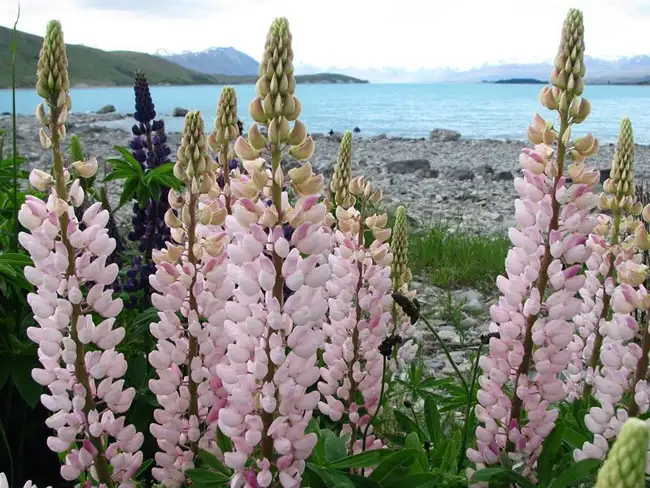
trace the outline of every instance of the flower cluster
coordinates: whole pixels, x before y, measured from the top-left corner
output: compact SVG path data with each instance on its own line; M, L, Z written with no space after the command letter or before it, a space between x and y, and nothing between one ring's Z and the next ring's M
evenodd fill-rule
M194 467L194 457L199 448L219 453L215 441L216 422L220 409L225 405L225 395L215 370L222 361L229 341L224 326L226 303L233 291L233 282L226 272L226 247L229 239L221 227L227 212L206 196L216 185L216 164L209 155L203 120L198 112L190 112L186 118L174 174L185 183L185 193L181 195L172 190L168 191L170 208L165 215L165 221L170 228L173 241L168 243L166 249L154 252L156 273L150 277L150 284L156 292L152 296L152 303L159 311L159 321L150 325L151 334L158 340L156 349L149 354L149 361L156 370L158 378L150 380L149 387L156 396L161 407L154 412L155 422L149 426L161 450L154 455L158 466L152 470L154 478L168 486L180 486L184 481L184 470Z
M523 175L514 181L519 197L515 204L517 226L508 232L513 247L508 253L506 261L507 276L498 277L497 285L502 295L497 304L491 307L492 323L489 330L500 335L490 339L490 354L479 359L483 374L479 380L477 417L481 424L477 429L477 449L468 449L468 457L479 465L497 463L503 451L527 463L529 473L546 436L553 428L559 412L553 405L565 397L564 373L570 360L575 326L571 320L581 311L583 300L578 294L585 282L582 266L591 254L586 239L596 223L591 211L598 201L591 189L599 180L598 172L587 167L584 160L595 152L598 143L589 135L570 143L570 127L583 121L589 113L589 102L581 96L585 71L583 60L584 49L582 13L571 9L564 26L562 40L551 78L554 88L544 87L540 99L547 108L558 112L560 121L559 131L537 115L528 132L535 149L524 149L520 159ZM568 168L571 184L564 175L566 156L573 160Z
M53 174L33 169L29 182L38 189L50 193L46 203L29 195L19 211L19 222L30 231L19 234L20 243L29 253L34 265L25 267L25 276L37 289L27 297L38 326L27 328L28 337L38 344L38 356L42 367L32 370L34 380L48 388L50 393L41 395L41 402L52 414L45 423L57 433L47 439L48 446L55 452L64 454L65 462L60 470L64 480L73 481L84 475L86 480L111 487L115 484L133 487L131 479L142 464L141 446L144 438L132 425L126 425L123 414L129 409L136 391L132 388L123 389L127 365L124 355L114 349L126 335L123 327L114 328L115 318L123 308L121 300L112 298L111 286L118 273L118 264L106 264L115 247L115 242L107 233L108 212L97 202L84 212L80 223L72 209L82 205L85 196L79 179L71 179L71 172L87 178L97 172L97 160L73 162L70 169L65 167L59 141L65 136L64 123L69 105L66 52L60 24L53 20L48 26L40 56L38 74L38 92L45 100L36 110L42 124L41 141L44 148L51 149L54 163Z
M163 187L159 200L149 199L143 207L136 201L133 205L133 215L132 220L133 228L128 235L129 240L138 241L138 250L141 254L132 259L131 267L127 272L127 280L123 288L128 292L133 292L137 290L145 290L145 297L150 296L149 276L156 270L151 258L152 250L163 248L165 243L170 239L169 228L165 225L164 216L169 207L168 200L168 189ZM156 113L145 74L141 71L136 71L134 87L135 97L135 106L134 119L138 122L132 126L133 137L130 145L133 157L140 163L145 171L153 169L169 162L170 149L167 144L167 137L165 133L164 123L163 119L155 120ZM135 306L134 302L126 306Z
M361 211L352 206L347 209L340 205L336 207L337 228L335 232L336 246L329 256L329 261L332 268L332 277L327 284L329 295L329 322L323 326L327 339L323 356L324 365L321 369L321 380L317 386L324 398L319 404L319 410L336 422L345 416L348 422L341 433L350 435L350 453L381 446L382 442L373 436L365 439L371 419L377 414L384 385L385 359L380 351L381 344L392 329L391 264L393 257L387 242L391 233L390 228L386 228L387 214L370 215L369 206L378 203L382 196L381 190L374 191L369 183L359 176L348 184L352 202L359 199ZM366 234L369 230L374 238L370 246L366 242ZM359 405L358 394L364 399ZM360 433L364 434L363 439L358 437Z

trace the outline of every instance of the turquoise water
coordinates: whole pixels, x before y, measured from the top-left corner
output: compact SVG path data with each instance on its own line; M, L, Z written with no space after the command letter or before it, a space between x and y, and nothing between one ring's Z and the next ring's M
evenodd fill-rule
M359 126L362 137L384 133L391 135L417 137L426 136L433 127L457 130L466 138L525 139L525 130L533 115L542 108L538 101L539 85L451 84L369 84L365 85L299 85L297 92L303 107L302 119L311 132L344 131ZM650 86L588 86L585 94L592 103L592 116L575 132L580 133L591 131L604 142L615 142L620 118L628 115L634 124L637 143L650 144ZM208 124L212 124L221 86L182 86L178 87L151 87L152 95L158 113L164 116L170 131L181 130L182 119L169 117L175 106L201 110ZM134 110L133 90L127 87L119 88L72 89L73 111L82 112L94 111L106 104L113 104L119 112L128 113ZM239 101L239 111L246 126L250 123L247 107L255 92L252 85L235 86ZM17 96L18 113L31 114L39 100L34 90L19 90ZM0 90L0 112L11 111L11 91ZM113 124L127 127L132 122L125 120Z

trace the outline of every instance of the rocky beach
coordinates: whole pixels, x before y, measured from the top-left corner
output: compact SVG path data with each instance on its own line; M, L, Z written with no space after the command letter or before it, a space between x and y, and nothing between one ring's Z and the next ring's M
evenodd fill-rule
M512 181L519 170L518 155L527 142L480 139L464 139L459 133L442 129L433 129L429 138L418 139L380 135L367 138L355 135L353 147L353 170L355 174L363 174L376 186L384 189L384 203L389 210L400 204L405 205L415 225L425 227L435 222L446 221L452 230L459 227L480 232L490 232L504 230L512 223L514 190ZM129 122L125 115L112 114L70 114L67 125L68 134L77 134L81 139L87 156L96 156L100 163L118 155L113 146L117 145L128 146L131 136L129 130L107 127L106 123L125 119L125 126ZM39 126L34 116L17 116L18 145L21 155L28 158L30 167L49 168L48 155L41 150L38 136ZM341 133L328 134L313 133L317 149L311 161L315 169L329 178L336 160ZM598 155L590 159L591 165L602 170L605 179L614 153L614 144L602 145ZM637 178L650 178L650 146L637 146ZM11 133L11 116L0 116L0 129ZM169 144L174 153L180 138L180 133L168 133ZM283 162L289 166L295 163L288 158ZM117 200L118 192L114 190L112 198Z

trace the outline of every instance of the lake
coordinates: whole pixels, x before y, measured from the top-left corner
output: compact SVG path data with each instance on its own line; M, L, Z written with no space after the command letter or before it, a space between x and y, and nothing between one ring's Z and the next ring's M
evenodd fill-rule
M434 128L454 129L467 138L525 139L526 128L535 113L543 109L537 99L541 85L461 84L364 84L338 85L332 84L310 85L298 85L297 94L304 108L301 117L311 132L344 131L359 127L361 137L384 133L397 136L424 137ZM635 138L638 143L650 144L650 86L587 86L585 94L592 104L592 116L575 131L580 134L592 131L603 142L615 142L620 119L625 116L631 117L635 130ZM218 99L222 86L167 86L150 88L158 114L164 117L169 131L181 131L182 118L174 118L170 115L175 107L201 110L208 124L213 124ZM128 87L80 88L71 90L74 112L92 112L107 104L113 104L118 112L129 113L134 110L133 89ZM251 121L248 112L248 105L254 94L254 85L239 85L235 87L238 96L240 117L247 127ZM34 90L22 89L17 91L17 111L21 114L31 114L40 99ZM0 90L0 112L11 112L11 90ZM128 127L132 123L129 119L110 123L114 125ZM550 115L542 110L542 116Z

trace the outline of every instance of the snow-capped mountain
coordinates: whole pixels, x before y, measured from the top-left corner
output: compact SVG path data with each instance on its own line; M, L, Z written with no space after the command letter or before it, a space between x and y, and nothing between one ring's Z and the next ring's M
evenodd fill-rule
M163 58L189 69L203 73L212 74L239 75L257 75L259 67L259 62L244 53L237 50L232 47L214 47L198 52L191 52L173 53L163 50L156 51L155 55Z
M548 80L552 65L552 60L523 64L507 62L497 63L490 63L467 70L457 70L449 68L424 68L417 70L407 70L391 67L372 68L336 67L320 67L304 64L296 64L296 72L300 74L310 74L320 72L338 73L361 78L377 83L416 83L439 82L471 82L494 81L509 79L531 79ZM587 67L586 79L591 82L606 83L631 83L650 82L650 56L644 55L610 60L586 56L585 62Z

